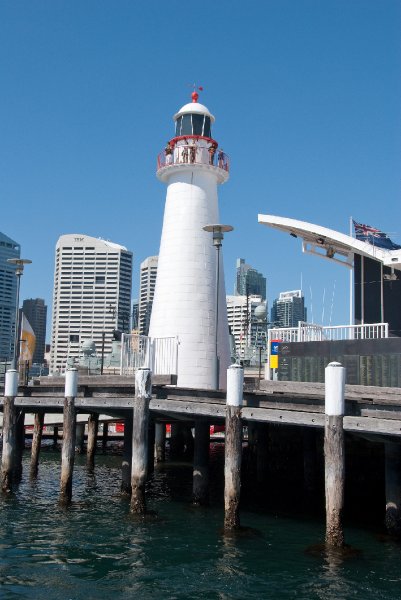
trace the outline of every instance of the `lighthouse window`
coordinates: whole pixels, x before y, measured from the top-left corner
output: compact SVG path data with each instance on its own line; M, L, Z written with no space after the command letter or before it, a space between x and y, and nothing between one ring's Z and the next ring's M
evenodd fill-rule
M181 135L192 135L192 129L191 114L185 114L182 116L182 120Z
M179 117L176 122L176 137L181 136L181 129L182 121L182 117Z
M192 114L193 135L203 135L203 127L204 115L198 114Z
M210 117L206 116L205 116L203 133L202 135L206 137L211 137L211 122Z

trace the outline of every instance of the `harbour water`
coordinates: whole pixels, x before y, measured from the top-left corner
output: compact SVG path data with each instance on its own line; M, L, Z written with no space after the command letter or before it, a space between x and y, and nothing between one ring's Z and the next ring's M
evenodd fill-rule
M4 600L22 599L75 600L137 598L141 600L229 599L376 600L395 600L401 598L401 545L385 537L376 526L345 527L346 542L361 551L345 559L308 551L309 547L322 541L324 536L324 524L321 516L302 517L254 507L250 501L241 512L242 525L252 529L236 537L224 537L221 530L223 519L222 486L215 486L210 508L195 508L190 505L192 472L190 463L166 463L151 476L148 486L148 508L155 513L144 520L135 520L130 516L128 500L119 494L121 457L116 455L97 455L95 473L88 473L84 456L77 457L74 471L73 504L69 509L58 508L60 453L47 449L42 452L39 476L36 482L29 481L29 453L25 452L23 480L14 495L0 500L0 597ZM222 448L216 445L212 452L213 478L221 476Z

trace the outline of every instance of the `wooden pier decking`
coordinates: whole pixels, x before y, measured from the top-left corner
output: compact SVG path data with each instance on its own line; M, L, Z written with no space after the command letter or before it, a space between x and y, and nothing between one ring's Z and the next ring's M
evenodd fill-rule
M242 419L249 422L274 423L324 428L324 383L259 381L259 389L245 389L242 413ZM349 432L390 436L401 436L401 388L345 385L345 404L344 429ZM208 417L210 421L218 423L225 419L226 392L179 388L172 384L172 376L154 376L150 409L154 416L188 421L197 417ZM106 413L116 418L124 418L126 411L134 407L135 387L133 379L116 376L85 377L80 377L75 405L78 412L97 412ZM40 382L32 386L20 387L15 403L27 412L36 412L41 409L47 412L62 413L64 401L64 378L41 378ZM4 403L1 395L0 406Z

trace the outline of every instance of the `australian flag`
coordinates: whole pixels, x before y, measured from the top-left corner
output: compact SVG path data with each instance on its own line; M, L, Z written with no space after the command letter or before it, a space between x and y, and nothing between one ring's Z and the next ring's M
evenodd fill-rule
M379 230L368 225L358 223L355 221L353 221L355 231L355 235L358 240L370 243L376 247L381 249L392 250L397 250L401 249L400 245L394 243L387 235L387 234Z

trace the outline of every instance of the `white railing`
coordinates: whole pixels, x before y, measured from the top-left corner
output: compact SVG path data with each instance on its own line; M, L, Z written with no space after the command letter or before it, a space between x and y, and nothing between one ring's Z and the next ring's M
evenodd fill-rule
M278 340L285 343L300 342L323 341L332 341L366 339L375 339L388 338L389 331L388 327L388 323L381 323L354 325L324 326L299 322L298 327L286 328L273 328L268 330L267 359L267 371L269 371L271 347L272 340Z
M135 334L123 334L121 346L121 375L133 375L137 369L145 367L150 368L153 374L158 375L177 375L178 353L178 341L176 337L156 338L152 338Z

